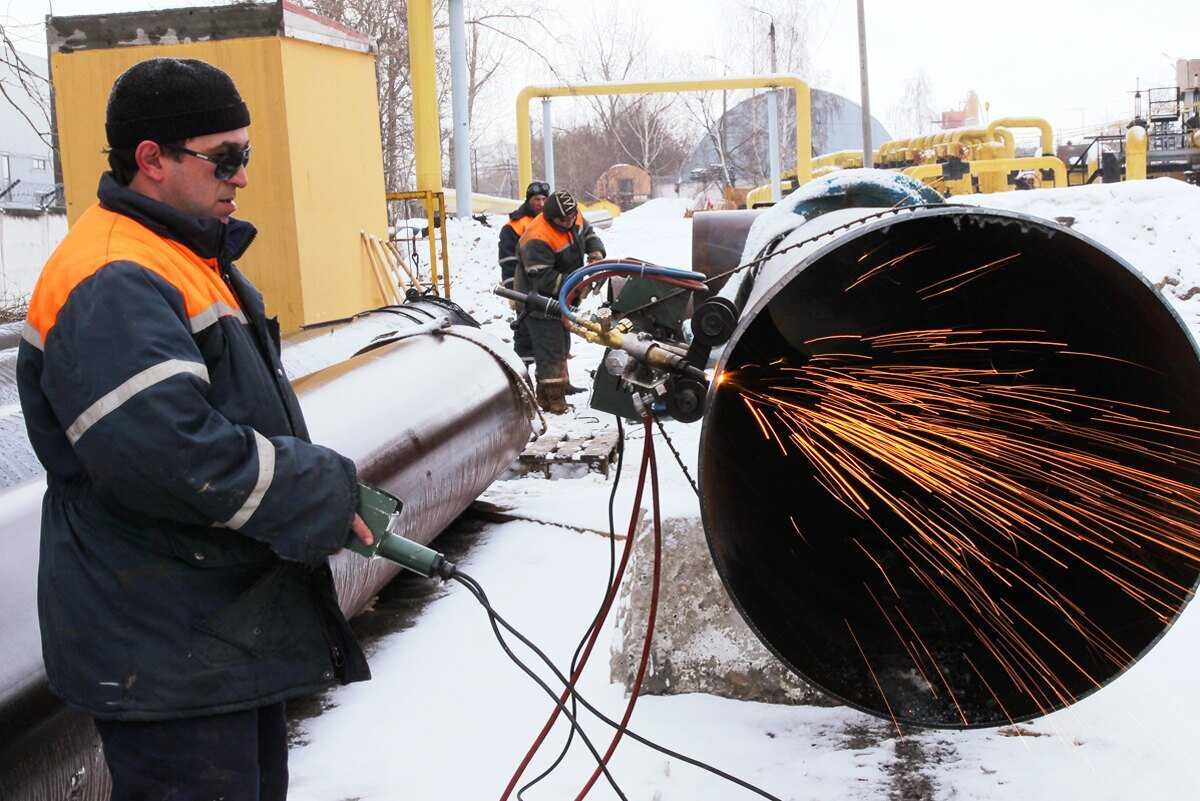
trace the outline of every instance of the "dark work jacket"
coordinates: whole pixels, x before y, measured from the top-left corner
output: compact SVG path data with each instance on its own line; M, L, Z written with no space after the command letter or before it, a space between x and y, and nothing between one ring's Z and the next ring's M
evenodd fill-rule
M500 230L498 248L498 261L501 268L502 284L510 284L513 278L518 260L517 251L519 240L524 231L538 214L530 208L528 200L508 215L509 219Z
M585 266L588 253L596 253L602 258L605 254L603 243L583 215L578 213L574 229L565 231L551 224L544 214L537 215L524 231L518 245L518 264L514 282L515 289L556 298L565 277ZM529 316L548 318L552 316L530 310Z
M364 657L339 609L327 557L345 542L358 499L354 463L309 441L300 407L280 364L278 325L265 317L262 297L233 265L256 235L250 223L189 217L118 184L107 173L100 182L99 203L83 213L46 264L34 291L18 360L19 393L31 442L47 473L38 582L43 654L50 687L64 700L105 719L150 720L204 715L255 707L314 692L330 684L370 678Z

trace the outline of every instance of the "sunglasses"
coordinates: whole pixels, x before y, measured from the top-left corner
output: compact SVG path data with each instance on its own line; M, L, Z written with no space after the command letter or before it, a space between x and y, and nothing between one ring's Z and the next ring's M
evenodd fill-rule
M548 196L552 190L548 182L533 182L528 185L527 192L527 196L539 195Z
M248 144L242 151L227 151L217 156L212 156L183 147L170 147L169 149L177 151L213 163L215 176L218 180L225 181L231 178L242 168L248 166L251 154L251 148Z

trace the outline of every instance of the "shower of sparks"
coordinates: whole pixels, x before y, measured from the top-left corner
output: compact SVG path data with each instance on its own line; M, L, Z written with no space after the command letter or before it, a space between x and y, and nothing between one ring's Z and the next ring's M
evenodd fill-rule
M993 349L1063 360L1106 357L1074 351L1042 331L1027 329L928 329L873 336L841 335L810 340L844 352L815 354L799 367L779 361L723 373L722 391L734 391L765 440L787 457L807 460L811 476L845 508L879 532L875 542L853 541L886 590L866 592L935 698L944 691L964 724L971 724L933 654L906 617L881 551L894 551L910 574L944 607L959 616L1011 685L1044 713L1073 702L1079 683L1096 687L1136 658L1051 575L1067 570L1091 572L1165 626L1192 595L1190 589L1154 568L1165 557L1200 566L1200 488L1171 477L1200 468L1200 432L1171 425L1165 410L1088 395L1069 387L1038 384L1035 369L998 369L990 365ZM1080 664L1078 652L1038 625L1048 614L1074 630L1100 669ZM1009 713L974 661L967 663L1007 718ZM997 266L995 261L948 279L950 285ZM808 543L813 539L791 518L791 527ZM1069 666L1061 676L1051 663Z

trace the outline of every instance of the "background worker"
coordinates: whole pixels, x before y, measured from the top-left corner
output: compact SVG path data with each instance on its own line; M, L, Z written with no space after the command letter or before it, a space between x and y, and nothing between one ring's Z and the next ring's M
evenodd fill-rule
M591 261L603 258L605 254L603 243L579 211L574 197L566 191L555 191L547 198L542 213L529 224L519 241L515 286L518 290L556 297L565 277ZM533 348L538 403L544 411L560 415L568 410L565 398L569 387L567 360L570 335L560 319L529 309L524 318Z
M266 317L262 297L234 265L256 236L252 224L233 219L237 192L248 184L250 114L228 75L203 61L158 58L138 63L117 78L108 101L106 125L111 170L100 178L97 203L84 212L48 260L33 291L18 359L18 386L30 440L46 471L38 584L43 657L53 693L94 716L112 778L114 801L283 801L288 788L285 700L370 677L366 660L338 605L327 556L340 549L352 531L367 544L372 535L357 514L358 486L354 462L310 442L301 410L281 365L278 324Z
M540 213L551 190L549 184L543 181L533 181L528 185L525 195L525 202L509 214L509 218L500 231L498 249L498 259L501 270L501 284L507 287L512 287L518 260L517 249L520 237L529 224ZM517 354L527 366L534 363L532 346L528 329L523 325L523 309L517 309L517 317L509 324L514 333L514 348Z

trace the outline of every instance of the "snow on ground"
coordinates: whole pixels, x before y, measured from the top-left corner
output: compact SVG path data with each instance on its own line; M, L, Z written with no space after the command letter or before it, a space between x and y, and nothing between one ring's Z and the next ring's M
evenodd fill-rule
M1166 801L1200 798L1200 764L1193 758L1195 721L1200 719L1200 611L1191 608L1146 658L1113 684L1069 709L1020 727L966 732L932 731L897 738L890 724L844 708L782 707L698 695L642 698L631 724L633 730L693 757L705 759L785 799L904 799ZM371 660L374 681L330 692L327 712L304 722L304 744L292 753L292 801L496 798L550 709L550 703L501 653L476 602L459 585L449 585L410 628L379 640ZM609 562L605 539L548 525L516 522L489 526L460 565L482 583L497 609L564 667L602 592ZM955 199L1048 217L1074 216L1076 229L1118 252L1161 287L1196 334L1200 324L1200 189L1159 181ZM511 340L506 304L488 293L496 278L496 238L504 217L496 216L490 228L474 221L449 223L455 298L497 336ZM496 483L484 497L534 517L605 529L608 483L594 475L552 481L535 476ZM630 800L752 799L752 794L631 742L624 742L611 765ZM674 266L690 266L690 223L678 201L656 200L622 216L602 234L611 256L635 256ZM580 683L583 694L615 717L624 706L623 688L609 683L607 660L612 630L606 629L597 645L596 662ZM526 798L572 799L595 763L578 743L565 765ZM659 464L667 515L695 513L696 498L659 438ZM555 431L583 431L610 424L577 400L579 410L551 421ZM575 340L570 368L577 385L599 364L600 349ZM637 459L627 459L616 507L619 530L627 524ZM699 426L667 425L694 474ZM602 750L608 730L593 720L585 724ZM547 746L526 777L536 775L558 748ZM615 798L602 779L589 798ZM629 451L640 450L640 431L630 430ZM561 721L552 742L566 735Z
M1073 228L1121 255L1158 287L1193 331L1200 331L1200 189L1172 179L1153 180L1069 188L956 197L953 201L1011 210L1053 220L1058 217L1074 217Z

